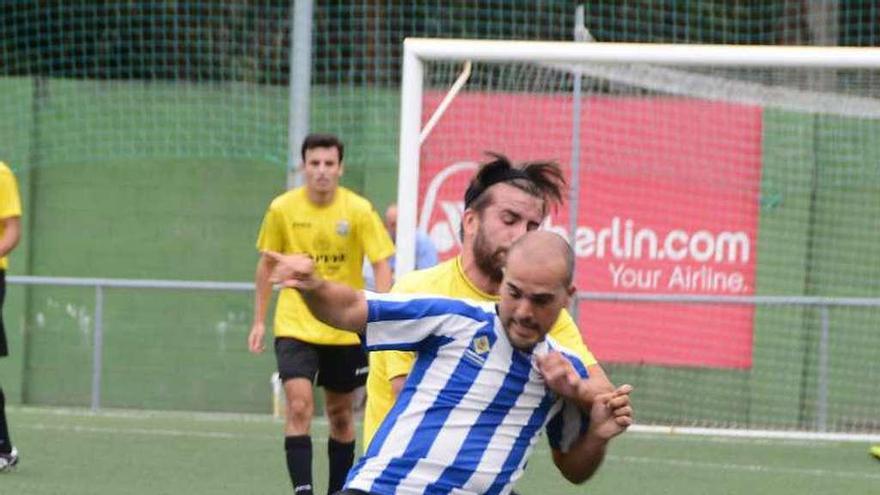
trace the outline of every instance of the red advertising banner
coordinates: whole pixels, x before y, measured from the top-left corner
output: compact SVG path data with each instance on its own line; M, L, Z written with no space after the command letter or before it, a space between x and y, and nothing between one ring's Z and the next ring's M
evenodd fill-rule
M572 239L577 260L575 280L579 290L626 293L749 295L754 293L761 158L761 108L680 98L628 98L594 97L583 101L578 197L579 206L574 235L570 235L568 204L553 215L544 226ZM459 253L458 231L466 186L486 150L500 151L515 160L556 159L568 167L571 142L571 100L554 96L472 93L459 96L422 148L419 194L420 202L419 225L430 234L444 260ZM752 360L753 306L652 303L615 303L585 302L580 305L578 323L589 346L600 361L694 367L749 368ZM442 95L429 95L425 101L427 115Z

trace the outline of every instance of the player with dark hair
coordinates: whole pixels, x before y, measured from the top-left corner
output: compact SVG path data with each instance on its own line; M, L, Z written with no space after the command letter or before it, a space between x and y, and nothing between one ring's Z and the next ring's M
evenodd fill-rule
M503 155L490 153L490 160L482 164L467 188L461 227L462 249L458 256L434 267L409 273L398 279L392 291L396 293L422 293L484 301L497 301L507 252L512 243L528 232L537 229L552 209L563 202L565 181L559 166L554 162L536 161L515 165ZM370 374L367 381L367 401L364 419L364 444L369 444L381 422L389 412L412 367L415 357L411 352L388 351L370 353ZM552 337L576 353L588 367L591 381L606 392L613 389L604 372L585 345L578 329L568 312L563 310L549 332Z
M367 360L357 335L335 331L313 317L295 290L282 290L276 308L274 326L276 359L286 398L285 447L288 470L296 495L312 495L312 447L310 427L314 406L312 383L323 387L330 430L328 443L329 469L329 494L339 489L353 463L355 448L355 432L353 411L354 391L366 382ZM313 134L306 137L301 148L305 185L282 194L272 201L264 217L257 243L258 250L308 254L314 260L321 277L363 289L362 262L365 254L372 264L378 291L387 291L391 284L391 271L387 260L394 252L394 247L378 215L367 200L338 184L343 171L343 143L333 135ZM255 274L256 291L253 322L248 341L250 352L262 353L265 329L264 322L271 293L270 273L275 263L274 259L261 254Z
M320 319L338 328L363 333L368 350L401 349L416 351L418 356L409 379L361 460L351 471L342 494L371 495L442 493L477 494L508 493L521 475L543 427L547 431L554 463L565 478L574 483L583 483L598 470L610 440L633 423L629 384L610 392L598 391L588 376L587 366L574 352L547 335L576 289L571 283L575 257L566 241L553 232L530 232L510 246L497 303L423 295L373 294L325 281L316 276L313 260L301 255L282 256L270 253L278 262L272 278L300 291L308 307Z
M14 175L5 163L0 162L0 312L5 298L5 274L8 267L8 255L17 245L20 239L21 229L20 221L21 213L21 206L17 183ZM5 411L5 396L0 386L0 472L8 470L15 466L19 460L18 450L11 443ZM0 357L8 356L8 347L3 323L2 314L0 314Z

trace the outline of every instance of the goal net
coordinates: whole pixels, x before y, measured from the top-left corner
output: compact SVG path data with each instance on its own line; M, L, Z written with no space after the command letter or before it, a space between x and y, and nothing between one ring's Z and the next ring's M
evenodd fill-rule
M880 142L880 58L875 50L814 48L645 45L409 40L405 43L401 120L399 203L413 208L400 208L398 270L412 267L412 233L417 227L430 234L443 260L457 255L464 190L486 151L501 152L514 160L555 159L570 178L570 199L543 225L569 238L575 251L578 298L573 311L586 342L616 383L634 383L639 424L741 434L786 434L833 438L880 439L880 396L875 389L880 376L880 244ZM473 62L466 82L448 106L441 104L469 59ZM440 120L422 140L418 133L436 112Z

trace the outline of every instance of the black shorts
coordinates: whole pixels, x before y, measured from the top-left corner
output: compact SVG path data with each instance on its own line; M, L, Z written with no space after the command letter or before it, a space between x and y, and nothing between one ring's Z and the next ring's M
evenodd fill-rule
M328 390L341 393L350 392L366 383L368 364L366 353L361 345L325 345L313 344L289 337L277 337L275 341L275 350L279 373L282 381L293 378L305 378Z
M8 356L8 348L5 333L5 328L3 322L2 310L4 304L6 287L5 278L5 270L0 270L0 357Z

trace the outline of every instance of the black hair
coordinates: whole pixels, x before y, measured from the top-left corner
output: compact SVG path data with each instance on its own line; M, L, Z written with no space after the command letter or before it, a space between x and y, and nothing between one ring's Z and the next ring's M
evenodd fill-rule
M344 145L340 139L334 135L328 134L313 133L306 136L306 137L303 141L301 149L301 157L304 162L306 151L315 148L331 148L335 147L337 149L340 163L343 161L344 151Z
M548 205L558 206L563 202L563 193L566 186L566 182L559 164L553 161L537 161L527 162L515 165L505 156L499 153L486 152L493 159L482 164L477 173L471 181L465 194L465 209L470 208L479 212L491 203L491 195L483 194L492 186L499 183L506 183L544 201L544 213L546 214Z

